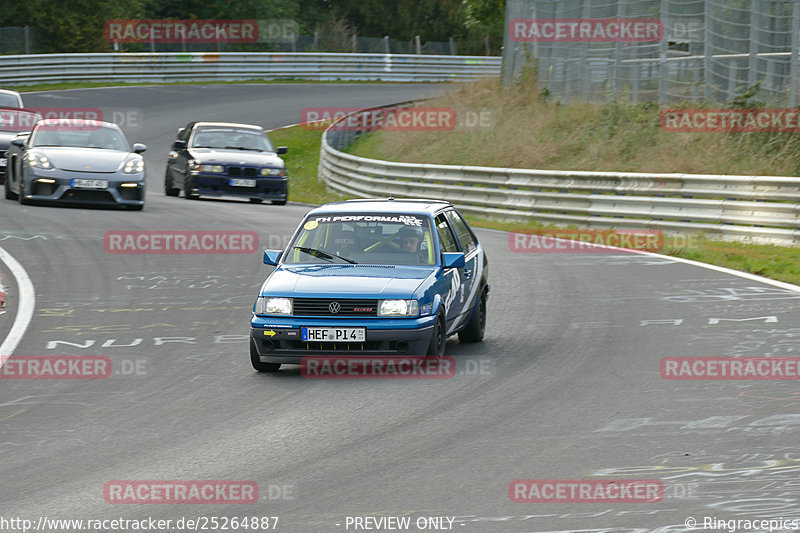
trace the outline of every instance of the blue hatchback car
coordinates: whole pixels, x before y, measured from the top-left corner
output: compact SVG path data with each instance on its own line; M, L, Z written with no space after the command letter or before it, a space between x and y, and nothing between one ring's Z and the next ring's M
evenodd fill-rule
M342 354L402 356L407 355L443 356L447 337L457 333L461 342L477 342L483 340L486 318L486 301L489 290L487 258L479 241L467 223L450 203L436 200L353 200L328 204L308 212L285 250L265 250L263 263L277 267L263 284L252 311L250 349L252 366L260 372L275 372L284 364L300 364L304 356Z

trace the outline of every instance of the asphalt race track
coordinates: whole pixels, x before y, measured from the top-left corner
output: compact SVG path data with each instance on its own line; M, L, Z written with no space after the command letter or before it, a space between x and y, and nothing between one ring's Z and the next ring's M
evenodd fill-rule
M275 375L259 375L250 367L247 339L250 308L268 270L259 253L183 255L106 254L103 237L108 230L252 230L259 234L259 249L283 246L308 206L253 205L237 200L188 201L162 194L165 158L176 129L195 119L257 122L268 128L299 122L303 107L370 106L436 94L446 89L439 85L276 85L175 86L66 91L26 95L28 106L70 106L132 111L139 121L124 126L130 142L145 141L149 191L144 212L35 206L0 200L0 247L23 265L35 287L34 318L13 354L109 356L114 371L106 380L0 380L0 514L7 519L171 519L173 526L179 518L279 516L276 531L305 533L351 531L422 531L436 526L465 533L569 531L692 531L684 525L690 516L702 528L704 520L800 519L800 394L795 381L678 381L661 379L660 359L675 356L797 356L800 348L800 292L656 256L622 253L520 253L511 250L507 233L477 230L490 258L490 290L486 342L466 346L451 338L446 349L458 364L455 377L441 380L308 380L293 366ZM245 480L259 485L259 501L251 504L114 504L104 499L104 485L113 480ZM664 498L657 502L521 503L510 500L509 485L516 480L661 480ZM19 289L5 264L0 263L0 276L9 293L7 313L0 315L0 335L6 334L19 309ZM411 517L409 529L392 529L381 517ZM442 522L416 522L419 517L444 517ZM375 519L356 529L355 517Z

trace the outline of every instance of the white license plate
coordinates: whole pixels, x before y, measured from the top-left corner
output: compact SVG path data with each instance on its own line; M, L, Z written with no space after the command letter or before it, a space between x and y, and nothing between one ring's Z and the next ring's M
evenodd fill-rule
M325 327L302 327L301 332L303 341L318 342L365 342L365 328Z
M7 166L7 159L5 158L0 158L0 166Z
M84 179L72 179L71 182L71 187L78 188L100 189L104 189L108 187L108 180Z
M230 186L239 187L256 187L256 179L242 179L232 178L229 182Z

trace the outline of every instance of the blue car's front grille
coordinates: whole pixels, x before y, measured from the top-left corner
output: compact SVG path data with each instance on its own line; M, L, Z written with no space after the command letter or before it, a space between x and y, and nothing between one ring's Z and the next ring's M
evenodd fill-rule
M377 316L378 306L378 300L374 299L348 299L344 298L340 299L324 298L294 298L294 316L322 316L335 318L338 317L346 318L357 317L372 317Z

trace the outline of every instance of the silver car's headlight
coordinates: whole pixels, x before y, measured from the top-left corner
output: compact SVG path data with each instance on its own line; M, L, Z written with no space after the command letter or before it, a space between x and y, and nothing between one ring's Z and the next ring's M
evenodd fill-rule
M258 297L255 308L255 314L269 314L292 315L293 309L293 304L292 299L288 298L262 297Z
M27 155L27 159L29 164L34 167L44 169L53 169L54 167L50 162L47 157L43 154L34 152L29 152Z
M418 316L419 312L419 305L417 300L382 300L379 305L378 316L390 316L407 317Z
M127 161L125 165L123 170L125 174L129 174L140 173L144 171L144 163L143 159L133 159Z

